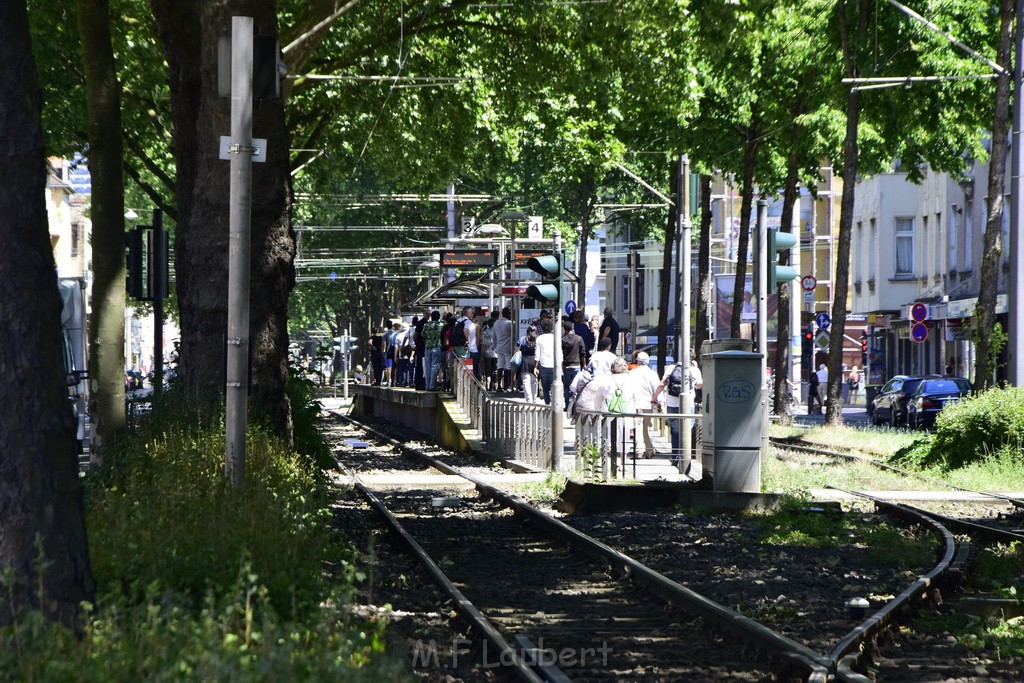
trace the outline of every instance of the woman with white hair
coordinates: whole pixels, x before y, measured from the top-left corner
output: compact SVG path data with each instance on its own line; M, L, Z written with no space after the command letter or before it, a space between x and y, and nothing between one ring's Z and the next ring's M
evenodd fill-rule
M592 383L596 384L595 403L604 413L617 412L628 414L636 413L634 378L630 375L628 365L624 359L618 358L611 364L611 373L598 376ZM634 444L630 438L630 434L635 432L635 417L617 417L613 415L605 415L605 420L613 430L617 453L632 452ZM617 406L621 403L621 410L614 410Z

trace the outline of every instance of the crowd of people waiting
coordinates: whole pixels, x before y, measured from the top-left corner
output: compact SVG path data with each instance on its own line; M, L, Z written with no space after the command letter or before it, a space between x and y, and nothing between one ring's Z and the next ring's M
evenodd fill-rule
M450 388L448 369L454 357L471 361L474 375L491 393L521 393L527 402L551 404L555 372L554 318L547 309L527 323L525 335L516 338L511 309L494 310L481 322L474 307L466 305L459 314L432 310L414 318L410 324L394 323L390 329L378 327L369 341L370 371L368 377L359 365L355 373L373 385L403 387L434 391ZM680 413L681 397L688 394L692 405L698 405L704 380L692 356L688 365L669 364L660 378L645 351L636 354L632 365L616 353L621 329L611 308L605 308L603 317L589 319L579 309L561 323L563 405L573 418L580 411L619 412L637 414ZM656 454L651 432L651 418L640 418L637 425L643 436L644 457L652 457ZM679 420L669 420L673 454L679 453ZM586 419L578 427L587 430Z

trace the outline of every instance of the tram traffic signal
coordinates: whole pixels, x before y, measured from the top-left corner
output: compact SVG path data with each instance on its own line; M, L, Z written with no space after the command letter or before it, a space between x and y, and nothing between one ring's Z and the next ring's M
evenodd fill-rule
M812 328L808 327L804 332L802 336L801 355L801 363L804 368L811 367L814 342L814 336Z
M528 286L526 292L527 296L539 302L546 307L558 306L560 301L561 264L558 255L544 255L529 258L526 263L527 268L541 276L543 283Z
M798 271L794 266L779 265L779 255L797 244L797 238L794 234L773 229L767 229L768 291L773 292L780 285L798 278Z

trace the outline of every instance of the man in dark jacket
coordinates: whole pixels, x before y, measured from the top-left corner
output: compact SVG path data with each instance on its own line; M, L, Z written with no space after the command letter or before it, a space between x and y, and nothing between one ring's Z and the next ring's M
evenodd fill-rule
M564 406L569 406L570 388L572 381L583 367L582 360L584 354L582 338L574 332L573 323L568 320L563 320L563 334L561 342L562 346L563 378Z
M615 311L610 307L604 308L604 318L599 329L599 339L611 338L611 346L610 351L615 354L620 334L620 326L613 316Z

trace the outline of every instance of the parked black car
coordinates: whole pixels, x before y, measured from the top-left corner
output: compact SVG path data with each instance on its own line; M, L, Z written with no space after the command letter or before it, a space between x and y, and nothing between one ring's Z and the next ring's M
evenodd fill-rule
M948 404L959 400L970 393L973 387L966 378L952 377L936 379L927 379L919 383L910 398L908 405L907 424L914 428L925 428L934 426L937 415Z
M873 401L871 416L872 424L879 425L887 423L893 427L907 424L908 406L911 395L922 381L933 379L942 379L940 375L915 376L897 375L890 379L879 391Z

